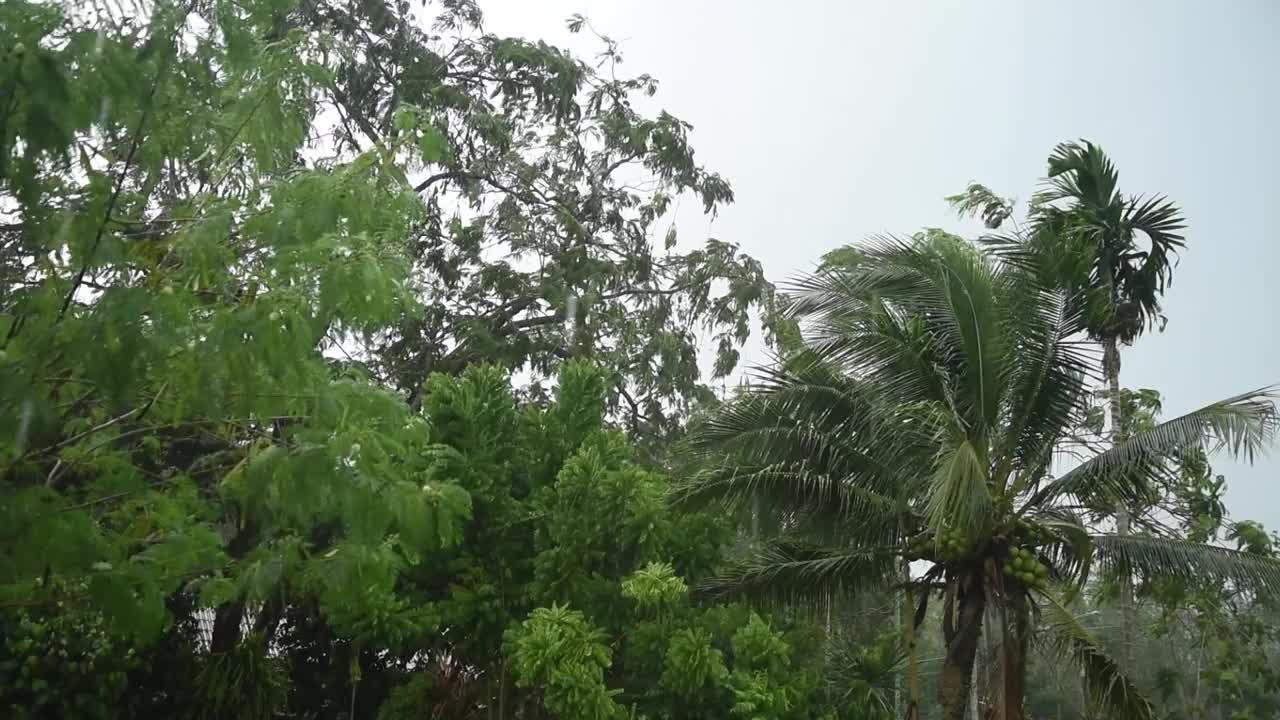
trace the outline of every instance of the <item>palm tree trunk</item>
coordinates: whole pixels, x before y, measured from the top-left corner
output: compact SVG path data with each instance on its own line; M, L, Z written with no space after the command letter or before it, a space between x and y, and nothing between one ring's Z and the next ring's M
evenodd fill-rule
M982 720L979 702L979 690L980 684L979 679L983 662L982 652L980 652L975 655L975 663L971 674L972 678L969 693L969 706L968 717L972 720Z
M917 653L918 645L915 627L913 594L910 587L910 563L904 559L903 563L904 585L901 610L901 627L907 659L907 698L905 707L901 706L903 720L920 720L920 690Z
M1117 337L1111 336L1104 340L1103 368L1108 385L1111 443L1115 446L1124 441L1120 381L1120 356ZM1136 632L1136 614L1132 576L1127 570L1120 575L1121 641L1121 661L1126 668L1133 668L1133 651ZM1116 506L1116 533L1123 538L1130 533L1130 510L1121 503Z
M939 698L945 720L964 720L973 679L973 671L985 607L985 599L981 574L975 572L964 576L952 578L948 584L943 615L943 629L946 646L939 686Z
M992 632L999 631L1000 635L996 652L999 658L996 670L993 674L993 697L996 707L996 719L1001 720L1023 720L1030 620L1025 596L1017 595L1008 597L1005 605L999 608L997 622L988 627Z

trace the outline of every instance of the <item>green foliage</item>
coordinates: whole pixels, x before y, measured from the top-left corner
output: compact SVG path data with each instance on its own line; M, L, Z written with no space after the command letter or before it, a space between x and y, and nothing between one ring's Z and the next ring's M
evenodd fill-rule
M0 623L0 695L7 711L13 718L51 718L62 717L111 718L128 688L128 673L139 664L134 648L115 634L104 615L91 611L66 611L59 604L52 612L7 611Z
M791 648L781 633L776 632L758 615L753 613L747 624L739 628L732 637L734 668L731 680L734 697L733 715L758 720L789 717L796 703L801 700L799 691L790 675Z
M636 462L679 429L689 409L710 397L698 367L697 336L714 337L717 375L731 373L755 312L770 318L774 297L758 263L729 242L677 239L668 214L683 193L693 194L708 213L733 199L727 182L695 161L687 124L668 114L641 116L630 98L654 93L655 80L598 70L554 47L486 33L474 3L450 0L423 11L401 3L155 2L141 16L83 3L6 2L0 12L0 439L0 606L28 606L31 629L14 616L12 642L53 622L104 708L127 670L152 709L188 705L208 714L333 716L354 697L375 708L412 666L427 668L430 701L454 718L491 706L511 691L503 637L540 606L570 601L612 637L661 603L667 614L693 612L680 588L718 562L726 531L714 517L671 513L665 478ZM621 591L623 579L663 563L660 582L630 599ZM208 614L214 622L200 661L184 630ZM34 708L81 700L24 694ZM610 425L618 420L647 448L638 452ZM137 651L139 667L113 659L121 647ZM110 646L82 648L100 626ZM161 657L187 672L167 674L151 661ZM515 370L531 381L513 389Z
M610 662L610 652L604 643L606 635L589 624L581 612L554 605L549 608L538 608L512 635L511 640L514 668L518 682L523 686L537 686L542 687L545 707L557 716L601 720L620 716L621 711L604 682L603 672Z
M202 720L233 716L253 720L266 720L274 717L284 706L287 679L281 661L269 655L265 638L260 635L252 635L244 640L230 652L211 658L195 680L195 690L191 712L193 717Z
M423 711L432 704L432 688L429 680L425 674L419 673L413 675L410 679L394 688L378 710L377 720L413 720L427 716Z
M782 635L772 630L766 621L758 614L752 613L748 622L734 633L732 640L735 666L744 670L763 672L773 675L781 675L789 664L789 655L790 649Z
M642 608L659 610L673 606L684 600L688 589L683 579L676 575L670 564L654 562L648 564L624 580L621 587L623 596L633 601Z
M164 597L194 584L209 602L262 601L285 588L315 595L342 633L396 635L404 613L388 596L406 559L459 540L457 526L469 511L465 494L431 472L426 429L400 400L353 367L335 373L321 345L385 329L418 304L407 288L411 228L421 225L425 210L385 148L306 166L293 162L318 109L309 97L325 87L319 37L302 32L267 41L273 10L220 4L182 9L159 3L146 26L100 17L86 27L76 9L18 3L5 5L3 28L21 34L33 54L22 60L0 142L7 213L18 221L4 227L5 285L0 303L5 383L0 385L4 514L11 533L0 553L0 597L45 600L34 579L47 575L84 578L82 597L140 636L153 636L164 626ZM187 29L201 12L216 20L204 34ZM191 132L191 113L205 113L200 132ZM101 138L119 138L107 152ZM173 42L186 31L192 42Z
M1093 558L1109 571L1138 571L1144 590L1197 619L1200 638L1235 622L1243 631L1205 649L1205 677L1222 706L1265 708L1269 628L1262 592L1275 586L1273 540L1249 524L1222 533L1221 485L1197 459L1207 436L1246 456L1273 430L1266 394L1249 394L1161 424L1128 405L1131 441L1055 479L1047 462L1064 428L1097 425L1078 395L1092 362L1065 340L1078 330L1128 340L1152 321L1180 239L1181 218L1168 203L1119 197L1110 164L1094 146L1063 146L1053 157L1051 191L1034 202L1035 237L1003 246L1010 261L1052 232L1071 241L1028 277L940 231L826 255L818 278L801 284L797 316L785 318L759 264L731 243L677 233L669 211L687 194L711 214L734 198L728 182L696 161L687 122L635 110L657 81L618 74L618 46L606 37L599 66L545 44L487 34L475 3L211 1L151 3L141 14L93 4L13 1L0 5L0 666L4 706L18 716L249 717L453 717L849 718L882 716L898 650L890 638L844 646L812 629L795 603L767 616L695 594L715 571L762 597L815 600L890 582L906 549L935 566L925 581L948 588L949 649L972 627L978 563L996 559L992 597L1035 596L1061 579L1085 582ZM689 418L716 404L699 367L699 336L713 340L713 378L731 374L756 316L787 362L762 388L712 414L703 451L730 449L741 463L730 472L707 471L714 489L781 500L774 513L795 535L727 565L732 516L671 502L669 448ZM1230 536L1236 552L1141 537L1117 542L1087 538L1073 504L1174 497L1202 541ZM977 184L952 202L995 227L1010 215L1010 203ZM1217 588L1188 587L1199 567ZM1131 251L1143 233L1154 247L1140 258ZM1108 272L1107 294L1082 287Z
M712 646L712 639L708 632L688 628L679 631L671 638L665 656L665 665L661 682L685 699L694 700L726 680L728 675L721 652Z
M887 720L898 716L893 704L894 692L898 678L897 674L905 660L900 635L896 630L881 630L871 643L858 643L847 637L838 638L832 644L827 664L828 669L824 681L834 706L847 709L848 714L839 716L859 720Z
M999 196L981 183L971 183L966 189L964 193L948 196L944 199L962 216L967 215L980 216L988 229L997 229L1013 214L1013 201Z

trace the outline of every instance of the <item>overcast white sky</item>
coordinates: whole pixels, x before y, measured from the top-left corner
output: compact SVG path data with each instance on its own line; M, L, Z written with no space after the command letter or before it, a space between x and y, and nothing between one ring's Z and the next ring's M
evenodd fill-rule
M658 77L660 106L693 124L698 157L732 181L738 200L714 221L682 222L681 236L709 235L739 243L762 262L775 282L807 268L825 251L878 232L907 233L928 226L963 229L941 199L975 179L1021 199L1029 196L1055 143L1083 137L1100 143L1117 163L1125 192L1164 192L1181 204L1190 220L1189 243L1165 306L1171 322L1165 333L1146 337L1124 355L1123 384L1155 388L1164 393L1169 416L1237 392L1280 381L1277 216L1280 163L1280 4L1274 0L1109 2L897 2L678 0L482 0L489 29L590 52L591 39L567 34L563 20L579 11L601 32L623 42L624 70ZM1216 462L1229 479L1231 514L1280 529L1279 449L1251 468Z

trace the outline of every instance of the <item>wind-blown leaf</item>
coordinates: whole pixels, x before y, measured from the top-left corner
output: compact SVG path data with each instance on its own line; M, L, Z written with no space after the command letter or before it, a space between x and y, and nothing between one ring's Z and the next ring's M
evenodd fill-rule
M1277 420L1273 389L1268 387L1239 395L1216 402L1177 418L1161 423L1151 430L1132 435L1123 442L1091 458L1038 490L1027 504L1036 505L1069 495L1088 500L1096 498L1134 502L1145 500L1152 481L1162 479L1168 471L1167 462L1178 454L1193 447L1208 445L1211 450L1226 449L1231 455L1252 461L1255 455L1267 447L1276 434Z
M824 356L842 364L852 375L873 377L896 389L899 400L939 402L953 408L971 433L987 433L996 420L1001 392L999 379L1010 356L996 307L1001 301L991 261L961 239L934 230L908 241L890 237L872 239L855 268L839 267L807 277L791 286L796 298L789 312L806 320L816 349ZM955 372L940 374L942 367Z
M1280 594L1280 562L1266 557L1221 547L1174 539L1131 536L1101 535L1092 538L1096 561L1104 567L1123 572L1127 570L1149 578L1166 577L1233 584L1243 589L1262 594L1273 595Z
M837 376L819 364L792 363L793 368L762 372L753 392L726 405L712 417L693 428L686 447L702 467L678 491L685 498L725 497L735 501L748 497L762 497L780 509L799 511L832 519L857 519L873 524L892 523L902 503L903 463L889 464L909 453L901 452L905 436L894 437L888 432L898 420L882 415L879 408L853 382Z
M1099 207L1109 205L1117 195L1118 175L1114 164L1098 146L1086 141L1082 143L1061 143L1055 148L1048 161L1048 184L1052 194L1047 197L1048 201L1071 198Z
M862 590L884 586L893 581L897 568L893 553L877 550L843 550L821 547L801 542L784 541L768 546L752 557L734 564L716 577L702 583L698 589L711 597L736 597L762 603L797 602L804 604L818 604L840 595L850 595Z
M1152 253L1165 253L1185 245L1185 238L1181 233L1186 229L1186 222L1177 206L1162 195L1144 199L1135 197L1127 204L1126 223L1129 229L1141 232L1148 236Z
M1082 625L1077 617L1048 594L1043 594L1042 616L1045 623L1040 632L1040 639L1062 653L1071 657L1082 669L1087 689L1095 706L1106 709L1115 716L1129 720L1155 720L1154 706L1127 677L1117 662L1106 653L1095 637Z

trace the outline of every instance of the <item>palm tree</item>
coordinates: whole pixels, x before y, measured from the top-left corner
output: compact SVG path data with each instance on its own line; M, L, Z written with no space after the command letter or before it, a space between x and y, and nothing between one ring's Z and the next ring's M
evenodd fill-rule
M1079 622L1073 622L1062 598L1081 587L1096 569L1132 571L1144 576L1210 576L1252 591L1280 590L1280 564L1224 549L1162 537L1125 537L1091 532L1083 511L1101 501L1118 502L1144 498L1177 454L1204 444L1248 457L1272 437L1277 419L1269 391L1256 391L1225 400L1135 434L1056 478L1050 468L1056 453L1081 450L1070 441L1088 409L1088 388L1097 368L1096 345L1080 336L1086 320L1066 289L1044 282L1039 273L980 252L959 238L934 231L911 240L877 239L863 249L856 265L824 269L795 283L792 313L803 325L807 349L778 366L761 370L751 389L696 428L689 442L703 468L689 481L689 495L761 499L786 514L786 533L757 556L737 564L705 588L710 592L793 602L903 583L898 572L902 559L928 562L928 569L905 583L919 600L918 621L928 601L942 600L944 656L939 695L947 719L963 719L979 637L984 630L999 640L998 706L1007 718L1021 718L1026 649L1034 634L1054 639L1081 666L1096 701L1137 719L1150 716L1151 708ZM1037 616L1051 620L1034 633Z
M1008 257L1029 260L1045 274L1045 280L1069 290L1082 307L1087 335L1101 344L1113 445L1124 441L1120 384L1120 344L1130 344L1146 329L1164 321L1159 301L1170 282L1177 251L1184 246L1185 220L1179 208L1165 197L1124 196L1118 189L1118 174L1113 163L1099 146L1085 141L1059 144L1049 158L1046 188L1033 199L1028 233L993 239ZM1135 625L1132 578L1121 575L1122 645L1126 661L1130 663ZM1131 507L1114 507L1118 534L1129 533ZM976 212L980 207L971 199L968 205L957 205ZM1008 216L1007 206L994 203L1006 212L998 220Z
M1105 372L1119 372L1116 343L1130 344L1146 330L1162 320L1160 300L1171 279L1177 251L1185 246L1185 220L1179 208L1163 196L1126 196L1119 192L1117 168L1100 147L1086 141L1059 144L1049 158L1046 188L1034 197L1031 209L1031 229L1024 243L1042 259L1057 260L1047 265L1055 283L1073 291L1074 297L1085 299L1085 328L1091 337L1104 345Z

